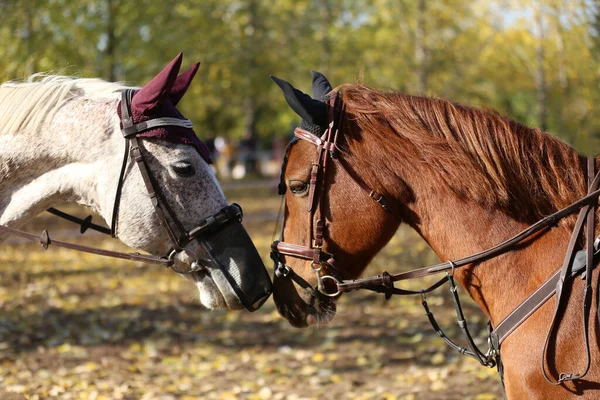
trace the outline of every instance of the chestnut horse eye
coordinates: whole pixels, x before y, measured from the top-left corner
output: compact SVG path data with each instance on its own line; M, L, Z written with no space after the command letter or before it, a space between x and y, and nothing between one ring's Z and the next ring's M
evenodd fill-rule
M188 163L184 162L179 162L172 165L173 170L178 176L183 177L189 177L194 175L195 173L194 167Z
M307 190L309 185L305 182L297 180L291 180L288 185L290 190L292 194L296 195L300 195L304 194Z

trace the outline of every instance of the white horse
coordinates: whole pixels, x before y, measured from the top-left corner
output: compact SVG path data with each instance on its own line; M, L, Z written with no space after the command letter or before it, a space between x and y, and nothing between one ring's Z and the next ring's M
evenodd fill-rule
M120 117L117 112L124 85L96 79L78 79L61 76L34 75L22 83L8 82L0 85L0 225L17 228L38 214L58 203L70 202L91 208L110 225L125 146ZM184 228L188 231L227 206L227 201L205 157L181 133L181 126L160 128L159 134L152 138L152 131L138 137L151 173L162 195ZM161 226L133 156L129 158L124 177L115 234L125 245L156 255L168 254L171 247L167 233ZM181 54L151 81L134 94L132 105L133 118L183 117L175 110L175 106L193 79L199 64L178 76L182 58ZM196 282L202 304L209 308L242 308L239 290L218 271L210 270L215 265L207 263L198 271L189 275ZM226 270L249 262L261 274L265 269L253 245L244 232L221 246L235 246L237 258L230 256L220 266ZM206 258L205 245L197 239L185 245L185 251L179 251L175 257L178 263L191 263L189 254L196 254L198 259ZM262 282L263 297L270 293L270 283ZM248 281L255 285L256 277L248 277ZM0 231L0 242L8 236ZM168 128L176 128L177 132L169 133Z

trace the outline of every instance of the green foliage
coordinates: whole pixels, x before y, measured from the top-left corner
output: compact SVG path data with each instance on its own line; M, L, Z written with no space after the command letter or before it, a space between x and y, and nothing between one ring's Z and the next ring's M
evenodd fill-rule
M600 123L598 83L600 72L600 27L597 2L547 0L543 1L391 0L181 0L121 2L114 0L0 0L0 80L23 78L36 71L50 71L120 80L142 85L179 51L185 51L187 64L200 59L203 63L197 80L182 106L184 113L195 122L201 135L216 134L238 138L248 131L266 140L273 136L287 135L296 117L289 109L267 76L274 74L289 80L305 91L310 91L310 69L317 69L327 74L334 85L359 81L371 86L411 93L423 90L426 94L446 97L459 102L492 108L530 126L540 126L539 110L544 107L549 130L587 154L597 153L600 142ZM539 75L543 71L545 100L539 100ZM533 21L538 11L543 29L541 34ZM536 58L540 49L544 51L541 61Z

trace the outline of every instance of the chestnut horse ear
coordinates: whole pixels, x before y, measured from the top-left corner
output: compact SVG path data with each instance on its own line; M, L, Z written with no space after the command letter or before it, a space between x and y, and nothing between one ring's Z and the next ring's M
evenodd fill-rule
M315 99L323 101L325 100L325 96L333 89L331 85L325 76L319 72L312 70L312 83L313 95Z
M200 61L199 63L194 64L191 68L177 77L174 83L172 88L169 93L169 96L173 104L176 105L181 99L188 89L200 65Z
M271 79L280 87L286 100L291 108L297 114L304 120L309 123L320 126L327 126L327 108L325 103L321 101L313 99L308 95L295 88L289 83L281 79L271 75Z
M166 98L174 84L182 62L182 53L178 53L180 54L174 59L157 75L137 92L133 98L131 105L132 110L135 109L141 112L152 110L158 106Z

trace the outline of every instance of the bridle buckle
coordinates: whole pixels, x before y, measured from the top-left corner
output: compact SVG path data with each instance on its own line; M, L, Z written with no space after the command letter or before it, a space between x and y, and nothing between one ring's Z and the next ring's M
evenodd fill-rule
M289 277L292 273L293 272L290 267L280 262L279 262L274 272L276 276L280 278L283 277Z
M315 261L311 261L310 265L311 269L317 273L318 276L319 270L320 272L322 268L322 264L320 263L315 263Z

